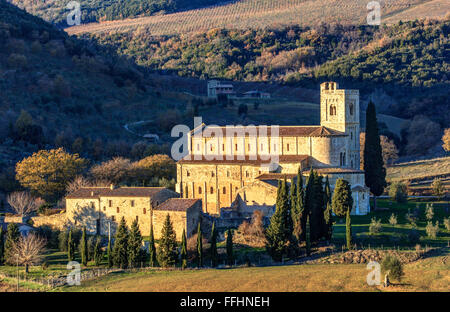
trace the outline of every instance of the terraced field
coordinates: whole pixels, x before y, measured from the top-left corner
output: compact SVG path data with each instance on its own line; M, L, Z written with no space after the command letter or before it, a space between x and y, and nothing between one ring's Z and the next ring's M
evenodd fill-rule
M366 6L371 0L244 0L240 1L234 1L224 5L219 5L210 7L171 14L130 19L116 21L86 24L65 29L69 34L113 32L125 32L139 29L155 35L167 35L181 33L199 32L214 28L263 28L269 26L294 24L307 25L316 25L323 22L330 23L334 22L347 23L366 23L368 11ZM387 17L386 22L393 23L401 19L412 19L428 17L443 17L450 11L450 4L445 0L380 0L382 21L383 17Z

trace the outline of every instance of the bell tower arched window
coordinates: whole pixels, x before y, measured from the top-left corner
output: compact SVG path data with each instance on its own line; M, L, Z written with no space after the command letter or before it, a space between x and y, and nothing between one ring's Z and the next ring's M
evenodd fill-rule
M354 113L354 104L351 102L349 105L349 111L350 115L353 115Z
M332 104L331 106L330 104L330 116L336 115L336 106Z

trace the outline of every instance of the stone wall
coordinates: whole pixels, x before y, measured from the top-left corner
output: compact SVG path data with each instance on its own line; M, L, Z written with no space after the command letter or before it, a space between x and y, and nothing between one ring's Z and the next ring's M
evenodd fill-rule
M199 201L191 207L185 211L177 211L153 210L153 223L154 235L155 239L161 238L161 233L167 214L169 214L176 236L177 241L181 241L183 229L187 230L186 231L186 235L188 238L196 232L199 220L200 220L202 212L202 206L200 201Z

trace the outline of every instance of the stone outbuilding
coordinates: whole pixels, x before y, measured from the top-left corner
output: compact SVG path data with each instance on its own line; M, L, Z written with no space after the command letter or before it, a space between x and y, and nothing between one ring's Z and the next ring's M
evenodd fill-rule
M160 236L162 226L159 222L163 222L166 215L169 214L178 238L181 239L181 232L185 227L188 237L192 232L193 224L197 225L198 219L201 212L201 201L189 199L177 199L179 194L166 188L160 187L115 187L84 187L66 196L66 211L67 225L80 227L85 226L89 234L109 235L113 235L122 217L124 218L129 227L137 219L142 236L148 236L150 232L150 226L153 217L154 234L156 239ZM200 206L199 212L195 208Z

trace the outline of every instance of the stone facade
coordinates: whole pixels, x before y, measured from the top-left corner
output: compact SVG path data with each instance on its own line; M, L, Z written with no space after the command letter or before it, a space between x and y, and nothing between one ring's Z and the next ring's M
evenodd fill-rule
M110 188L100 187L94 187L82 188L70 194L66 198L66 218L68 225L79 226L86 226L87 231L92 234L108 235L110 229L113 236L118 224L123 217L129 227L137 218L140 230L143 236L148 236L150 232L150 226L153 217L160 221L162 215L167 215L167 213L174 217L173 224L176 229L178 235L179 230L185 228L193 222L198 222L198 216L195 208L187 207L186 203L192 203L192 206L197 206L202 204L188 200L182 200L177 203L186 209L177 212L175 208L165 212L163 204L172 198L176 198L180 195L168 189L157 187L122 187L116 188L112 186ZM154 222L154 233L156 239L160 234L160 225Z
M260 208L265 214L271 214L275 203L276 191L276 179L262 179L266 175L275 173L294 176L300 168L306 175L311 167L329 176L332 189L337 178L344 178L352 184L355 203L353 214L366 214L369 210L369 193L364 181L364 172L359 169L359 131L359 90L340 90L336 82L327 82L320 85L321 95L321 122L319 126L282 126L226 127L201 125L188 134L188 155L177 163L177 181L176 190L184 198L193 198L202 199L204 212L213 215L220 215L222 208L228 209L239 206L244 214Z

